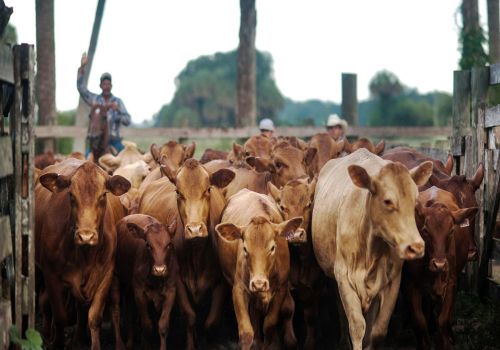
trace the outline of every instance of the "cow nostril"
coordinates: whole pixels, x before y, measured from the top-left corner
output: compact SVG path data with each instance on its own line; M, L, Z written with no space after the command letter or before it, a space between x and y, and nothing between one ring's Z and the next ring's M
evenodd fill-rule
M251 291L258 292L264 292L268 290L268 284L266 280L260 279L256 279L251 281Z
M153 268L154 272L158 274L164 274L166 271L167 270L166 265L154 265Z

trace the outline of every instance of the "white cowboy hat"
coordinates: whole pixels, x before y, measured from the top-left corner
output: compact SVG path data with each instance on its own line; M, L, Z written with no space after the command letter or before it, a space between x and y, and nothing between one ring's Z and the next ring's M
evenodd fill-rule
M268 118L264 118L266 119L262 119L259 124L259 129L262 130L274 131L274 124L272 120Z
M333 127L339 125L345 132L349 124L345 120L340 118L337 114L330 114L327 121L327 127Z

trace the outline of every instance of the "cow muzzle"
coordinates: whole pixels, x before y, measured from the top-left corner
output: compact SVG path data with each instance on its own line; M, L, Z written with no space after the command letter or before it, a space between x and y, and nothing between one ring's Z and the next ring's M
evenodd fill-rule
M291 233L285 237L289 244L303 244L307 242L307 236L306 231L302 228L298 228L295 232Z
M190 223L185 226L185 235L187 239L206 237L208 236L208 232L207 228L205 224L201 222L197 223Z
M152 270L152 275L160 277L165 276L167 273L167 266L165 265L153 265Z
M429 266L429 270L433 272L447 272L448 270L448 262L446 258L432 258L430 261Z
M425 244L423 240L418 240L410 244L400 246L400 257L405 260L412 260L422 258L424 254L425 250Z
M269 291L269 282L267 278L260 277L256 277L251 279L250 284L250 291L253 292L265 292Z
M80 230L76 230L75 235L75 243L78 245L96 245L98 242L98 235L96 231L94 230L90 230L82 229Z

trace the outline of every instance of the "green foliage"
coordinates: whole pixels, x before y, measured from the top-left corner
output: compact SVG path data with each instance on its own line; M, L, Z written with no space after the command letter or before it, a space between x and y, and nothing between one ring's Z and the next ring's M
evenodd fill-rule
M304 125L313 126L324 126L329 115L333 113L340 114L340 105L330 102L326 102L318 100L310 100L302 102L296 102L290 99L286 98L284 108L279 112L277 122L278 125L288 126L299 125L306 126Z
M382 99L386 99L394 97L399 95L404 91L404 87L395 74L387 70L383 70L376 73L369 83L369 89L372 97Z
M13 45L18 43L17 32L16 28L12 25L11 24L7 24L3 35L0 39L0 44L9 44Z
M9 331L10 338L12 343L16 345L21 347L22 350L42 350L43 341L39 333L35 330L31 328L28 328L25 333L26 339L23 339L19 333L19 331L15 325L12 325Z
M74 125L76 114L76 110L72 110L68 111L57 112L57 125ZM63 154L71 154L73 147L73 138L59 138L57 142L57 152Z
M477 28L471 28L470 30L466 30L464 26L462 26L459 38L460 43L461 57L459 63L460 68L463 70L471 69L473 67L484 66L488 63L489 59L487 54L486 54L483 46L486 42L486 38L482 29L480 26Z
M235 125L235 119L237 67L237 54L235 50L227 53L218 53L208 56L202 56L189 62L176 78L176 92L170 104L163 106L154 118L156 126L212 127L229 126ZM272 73L272 58L270 54L256 51L256 68L257 108L258 116L274 118L283 105L284 99L276 85Z

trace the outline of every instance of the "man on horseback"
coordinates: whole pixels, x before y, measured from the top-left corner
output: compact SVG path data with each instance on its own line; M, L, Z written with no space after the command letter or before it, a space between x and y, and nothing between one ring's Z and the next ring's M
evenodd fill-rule
M121 125L129 126L131 118L121 99L111 94L112 84L112 79L109 73L101 74L100 81L101 94L95 94L89 91L84 83L83 78L88 59L86 53L84 53L81 60L81 65L78 70L77 83L77 88L83 100L92 107L91 118L94 113L105 115L108 128L105 132L108 144L103 146L106 148L113 147L117 152L121 151L124 147L121 141L119 130ZM89 146L86 153L89 154L91 146ZM90 143L92 135L90 135L89 142Z

